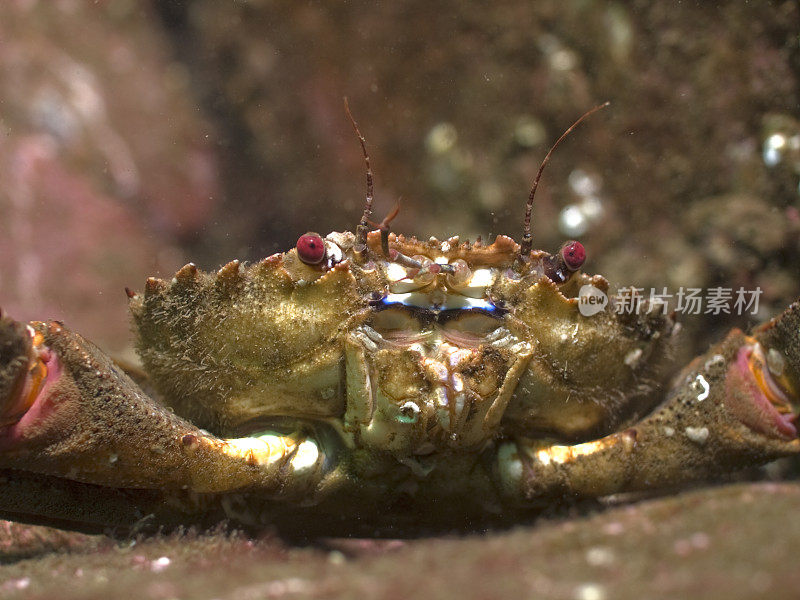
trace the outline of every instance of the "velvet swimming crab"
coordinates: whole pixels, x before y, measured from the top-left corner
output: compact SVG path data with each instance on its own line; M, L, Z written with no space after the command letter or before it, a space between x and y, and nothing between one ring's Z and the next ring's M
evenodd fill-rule
M207 522L227 517L248 524L293 522L305 525L399 520L452 521L484 515L512 515L562 499L666 488L800 452L794 410L800 383L800 304L794 303L784 314L747 335L737 329L665 383L662 374L678 329L674 316L656 302L630 314L609 310L581 312L582 289L606 295L608 282L580 271L586 255L580 242L568 241L555 255L532 249L529 223L533 197L547 154L530 194L522 242L500 235L489 245L451 239L422 241L389 232L388 219L371 232L372 178L365 141L351 117L367 166L367 206L355 233L304 234L293 249L248 265L234 261L209 274L188 263L169 281L149 278L142 293L128 291L139 353L146 375L126 372L91 343L56 321L22 323L0 316L0 516L86 528Z

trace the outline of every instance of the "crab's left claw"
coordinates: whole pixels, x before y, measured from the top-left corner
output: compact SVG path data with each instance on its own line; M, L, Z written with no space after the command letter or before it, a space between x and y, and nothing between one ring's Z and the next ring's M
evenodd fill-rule
M766 349L767 366L772 374L778 379L780 385L785 386L791 402L797 403L800 393L800 299L779 316L756 329L753 334L754 338Z
M521 438L500 448L497 466L502 487L508 495L526 502L563 495L596 497L615 493L672 487L693 481L709 479L749 464L759 464L778 457L800 454L800 441L796 424L800 400L800 303L795 303L779 317L759 328L750 336L734 329L724 341L690 363L675 379L665 401L649 416L625 430L596 440L574 445L549 445Z

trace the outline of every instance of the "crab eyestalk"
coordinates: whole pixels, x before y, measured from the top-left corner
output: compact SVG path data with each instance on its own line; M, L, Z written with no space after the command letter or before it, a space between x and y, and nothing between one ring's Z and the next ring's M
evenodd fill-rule
M578 241L570 240L561 247L556 255L548 256L544 262L544 267L545 275L552 281L557 284L561 284L567 281L575 272L579 270L585 261L586 255L584 246Z

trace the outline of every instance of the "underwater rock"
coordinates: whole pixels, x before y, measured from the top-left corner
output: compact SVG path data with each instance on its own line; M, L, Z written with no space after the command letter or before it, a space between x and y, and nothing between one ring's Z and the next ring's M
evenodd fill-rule
M4 3L0 9L0 35L4 46L0 58L0 122L4 136L0 149L0 213L0 283L2 307L19 315L47 314L53 317L76 314L71 319L109 347L119 349L127 341L127 325L116 316L124 313L125 302L122 287L180 254L175 242L192 237L205 222L215 201L216 179L214 160L204 135L208 128L191 103L186 71L170 59L164 40L145 10L135 3L115 0L99 4L26 2Z

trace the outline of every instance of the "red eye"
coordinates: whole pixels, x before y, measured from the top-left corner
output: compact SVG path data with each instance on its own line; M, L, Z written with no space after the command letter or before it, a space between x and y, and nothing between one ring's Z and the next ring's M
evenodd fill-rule
M312 265L320 264L325 257L325 245L323 239L317 233L306 233L299 238L296 244L297 253L302 262Z
M566 267L571 271L577 271L585 261L586 257L585 247L579 241L570 241L565 244L562 249L562 256Z

